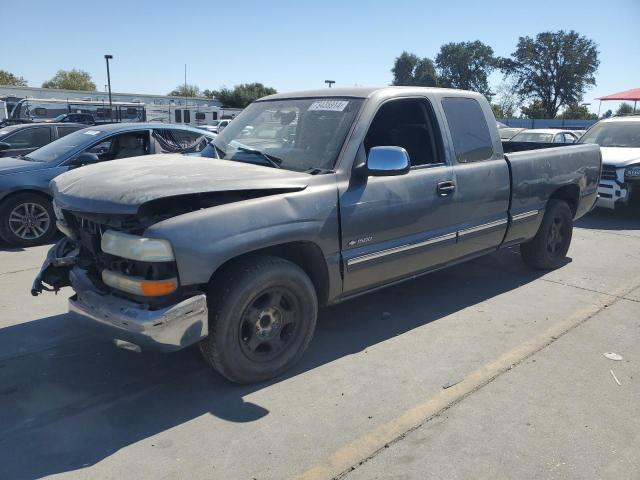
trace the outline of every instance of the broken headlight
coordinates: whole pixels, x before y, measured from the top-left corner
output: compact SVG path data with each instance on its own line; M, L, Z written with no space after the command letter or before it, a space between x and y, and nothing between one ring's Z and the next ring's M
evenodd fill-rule
M146 262L166 262L174 260L173 250L169 241L162 239L153 239L111 230L107 230L102 236L101 243L101 248L103 252L120 257L128 259Z

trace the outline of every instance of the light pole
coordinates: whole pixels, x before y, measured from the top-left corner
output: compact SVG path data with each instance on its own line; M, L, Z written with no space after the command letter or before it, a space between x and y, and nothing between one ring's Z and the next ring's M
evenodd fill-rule
M112 104L112 97L110 79L109 60L114 58L113 57L112 55L104 55L106 62L107 75L108 83L109 105L110 109L110 121L114 120L113 119Z
M337 83L333 80L325 80L324 83L329 85L328 86L330 89L332 85L332 84Z

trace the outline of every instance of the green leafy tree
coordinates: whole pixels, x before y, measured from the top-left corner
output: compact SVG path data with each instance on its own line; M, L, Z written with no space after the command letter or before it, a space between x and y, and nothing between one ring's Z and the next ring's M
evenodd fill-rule
M96 91L96 86L91 77L90 74L81 70L73 69L71 70L59 70L54 77L42 84L42 88L48 88L74 90L92 91Z
M615 115L620 116L625 115L629 115L634 113L633 107L631 104L627 103L621 103L615 113Z
M601 118L610 118L613 114L612 110L610 109L603 114Z
M277 93L277 91L273 88L264 86L262 83L248 83L237 85L232 89L225 87L213 92L214 95L224 106L234 108L244 108L251 103L259 98Z
M403 51L401 55L395 59L393 67L391 71L393 74L393 80L392 85L399 86L438 86L438 76L433 61L428 58L420 58L414 54Z
M207 89L205 89L202 93L202 95L203 97L211 99L215 97L215 95L214 91Z
M525 118L536 119L545 119L554 118L554 116L550 116L548 111L546 107L540 100L535 100L527 106L522 106L521 109L522 114Z
M492 48L479 41L469 42L449 43L442 45L435 61L437 67L440 85L446 87L476 91L485 95L489 94L488 76L496 67L496 59Z
M558 118L571 119L576 119L593 120L597 119L597 115L590 112L587 107L583 105L574 104L568 106L562 113Z
M198 86L194 85L187 84L183 84L176 87L175 89L168 93L169 96L192 97L198 97L200 94L200 90Z
M27 81L23 77L19 77L9 72L4 70L0 70L0 85L11 86L27 86Z
M580 103L587 87L595 85L595 74L599 65L597 46L594 41L573 31L566 32L562 30L555 32L544 32L537 35L535 39L528 37L520 37L516 50L509 59L501 59L500 63L502 71L516 80L519 92L523 97L532 98L536 103L536 107L544 111L544 118L554 118L561 107Z

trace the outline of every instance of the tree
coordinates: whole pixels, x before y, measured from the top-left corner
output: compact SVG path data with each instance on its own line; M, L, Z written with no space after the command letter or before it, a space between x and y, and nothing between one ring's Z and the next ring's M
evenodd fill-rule
M276 89L269 87L267 87L260 83L248 83L237 85L232 89L225 87L213 92L214 95L224 106L232 108L244 108L251 103L259 98L277 93Z
M535 39L528 37L520 37L516 50L509 59L501 59L500 64L504 73L513 77L517 83L519 93L524 97L532 98L543 111L546 118L554 118L561 107L580 103L588 86L595 85L595 74L599 65L598 52L596 43L574 31L566 32L561 30L556 32L544 32L537 35Z
M517 91L517 87L514 82L504 82L497 86L495 95L492 99L492 109L495 105L494 115L499 118L512 118L516 116L516 112L522 107L522 99ZM502 113L500 117L496 113L496 112Z
M549 115L546 108L540 100L534 100L530 105L521 107L522 114L525 118L536 119L542 119L555 118Z
M11 86L17 86L22 87L27 86L27 81L23 77L19 77L9 72L4 70L0 70L0 85Z
M202 96L206 98L212 99L216 96L215 95L214 91L207 89L206 89L202 92Z
M42 84L42 88L48 88L74 90L96 91L96 86L91 77L90 74L81 70L73 69L68 71L64 70L58 70L55 76Z
M176 87L175 89L168 93L169 96L190 97L198 97L200 94L200 90L198 86L194 85L187 84L183 84Z
M601 118L610 118L613 114L612 110L610 109L603 114Z
M433 61L428 58L420 58L414 54L403 51L401 55L395 59L394 66L391 71L394 77L392 85L401 86L438 86L438 78Z
M572 119L597 120L597 115L590 112L587 107L583 105L574 104L568 106L557 118Z
M485 95L489 94L488 76L496 67L496 59L491 47L479 41L469 42L449 43L442 45L435 61L438 71L440 86L476 91Z
M631 104L627 103L621 103L615 113L615 115L620 116L625 115L629 115L633 113L634 113L633 107Z

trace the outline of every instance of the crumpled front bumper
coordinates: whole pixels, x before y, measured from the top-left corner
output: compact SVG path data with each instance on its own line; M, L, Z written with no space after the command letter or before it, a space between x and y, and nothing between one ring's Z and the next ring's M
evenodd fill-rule
M64 239L51 248L43 265L32 286L32 294L36 295L44 290L56 290L70 284L76 293L69 300L69 309L70 313L88 320L104 335L113 339L116 345L136 351L156 351L167 352L179 350L196 343L208 335L208 314L206 294L197 294L172 305L151 311L147 306L98 290L87 276L86 271L76 266L77 251L72 249L73 244ZM53 286L49 289L46 284Z
M125 299L96 291L83 270L75 267L69 274L72 287L76 293L69 301L69 311L91 321L115 341L117 345L140 351L155 351L168 352L182 349L199 341L208 335L208 311L205 293L190 297L176 304L156 310L148 310L141 305Z

